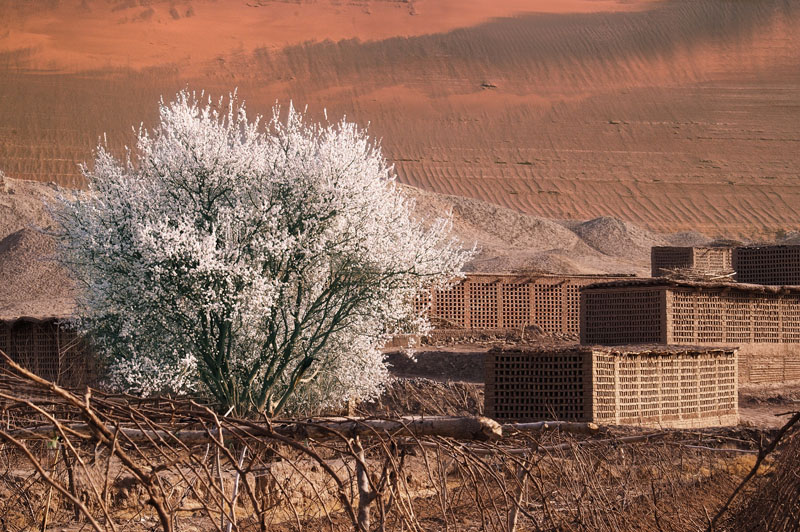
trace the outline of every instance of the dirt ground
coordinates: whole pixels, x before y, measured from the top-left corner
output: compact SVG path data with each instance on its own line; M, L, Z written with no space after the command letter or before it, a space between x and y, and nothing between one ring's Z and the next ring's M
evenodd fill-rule
M792 383L755 386L751 385L740 387L739 396L740 424L745 426L760 427L780 427L788 420L786 413L800 409L800 382L790 382Z

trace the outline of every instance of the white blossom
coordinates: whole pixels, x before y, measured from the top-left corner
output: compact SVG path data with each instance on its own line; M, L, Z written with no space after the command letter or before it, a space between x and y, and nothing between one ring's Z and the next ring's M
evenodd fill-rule
M308 412L378 395L388 375L380 349L393 332L426 328L426 320L414 311L413 300L423 291L453 282L469 254L450 235L450 222L445 218L424 224L411 218L412 204L397 189L393 171L381 155L380 148L352 123L311 124L290 105L285 119L277 106L270 121L250 120L234 94L226 101L200 103L204 96L182 91L173 102L160 104L160 123L152 132L140 127L136 149L122 163L100 145L92 170L84 166L89 192L62 198L52 212L59 223L62 260L82 288L79 327L88 334L107 361L108 383L117 388L145 395L160 393L204 393L241 414L265 411L271 416L282 410Z

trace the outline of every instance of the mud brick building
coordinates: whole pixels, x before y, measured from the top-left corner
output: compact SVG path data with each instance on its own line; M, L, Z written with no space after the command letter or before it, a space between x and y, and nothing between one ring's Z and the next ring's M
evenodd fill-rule
M756 383L777 382L800 379L800 287L776 287L728 282L718 283L648 279L595 284L585 287L581 294L581 343L588 345L612 345L645 344L739 346L739 383Z
M654 278L663 276L670 270L692 270L698 273L710 274L734 270L732 263L732 247L689 247L667 246L651 247L651 274Z
M613 424L629 424L681 428L738 424L737 352L735 348L724 348L685 346L647 346L607 347L569 346L557 348L494 349L487 354L485 373L485 414L498 420L531 421L555 419Z
M0 320L0 349L9 355L12 360L40 376L63 386L72 387L81 387L95 382L97 375L97 369L86 343L73 331L65 327L59 318L51 317L20 317L20 318Z
M769 246L752 246L738 247L733 250L733 256L732 260L733 268L736 272L736 280L743 283L749 283L771 285L800 285L800 245L773 245Z
M540 274L471 274L449 290L433 291L430 297L418 301L418 307L421 312L426 310L436 328L453 329L507 329L534 325L549 333L579 334L580 321L580 288L593 283L633 278L629 276L603 276L581 275L563 276Z

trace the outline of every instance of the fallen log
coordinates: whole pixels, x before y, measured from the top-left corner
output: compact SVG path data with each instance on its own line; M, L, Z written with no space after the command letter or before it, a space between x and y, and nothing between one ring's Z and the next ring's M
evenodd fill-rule
M314 439L321 440L335 438L339 436L368 438L374 436L428 437L435 436L464 440L491 441L500 439L503 433L501 425L493 420L483 417L427 417L412 416L393 419L326 418L317 420L265 423L261 423L239 420L223 420L224 426L221 430L224 439L240 437L269 437L274 434L295 439ZM154 429L126 426L108 426L109 433L118 433L119 437L135 442L162 441L179 441L185 444L205 443L214 440L219 440L220 428L201 429L191 428ZM50 439L59 434L55 427L43 425L9 432L20 439ZM92 437L89 426L84 423L61 424L62 429L74 435L88 439Z
M417 437L434 436L465 440L492 441L502 438L503 434L502 426L494 420L482 416L470 417L426 416L407 416L393 419L327 418L305 422L279 422L271 424L273 430L285 436L321 439L331 436L334 431L346 435L356 434L363 437L368 437L375 434L380 435L413 436Z

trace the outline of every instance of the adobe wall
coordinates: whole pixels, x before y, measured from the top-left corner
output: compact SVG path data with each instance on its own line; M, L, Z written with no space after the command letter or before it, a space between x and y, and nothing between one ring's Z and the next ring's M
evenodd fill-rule
M722 247L707 248L705 247L692 247L693 255L693 268L698 271L713 273L732 270L732 248Z
M500 420L532 421L545 420L592 421L592 349L577 346L562 348L493 349L485 355L484 415Z
M747 283L771 285L800 285L800 246L795 245L787 246L751 246L735 248L733 254L733 268L736 272L736 280L743 283Z
M573 346L565 348L494 349L486 355L485 402L485 415L503 421L567 420L619 425L629 424L647 426L684 428L732 425L738 423L738 393L736 349L684 347L670 346L607 348Z
M739 384L762 384L777 383L800 380L800 345L794 344L772 344L757 343L753 344L739 344Z
M428 305L428 314L435 327L463 329L494 329L517 328L534 325L549 333L579 334L580 324L580 288L589 284L624 278L612 276L566 276L499 274L468 274L464 280L449 290L433 292L431 296L417 302L420 312Z
M749 292L731 287L705 288L701 290L691 288L673 287L667 291L666 307L667 321L667 343L684 344L800 344L800 293L765 293Z
M740 376L740 383L762 383L800 380L800 293L763 293L736 289L732 286L705 288L700 289L666 285L656 286L650 285L640 286L594 287L581 293L583 307L581 343L592 345L616 345L652 343L678 345L739 346ZM658 314L663 321L659 324L655 321Z
M679 268L689 268L693 267L693 259L692 248L688 247L677 247L655 246L651 248L651 273L652 277L660 277L664 275L667 270Z
M646 286L642 287L608 288L594 288L581 292L581 316L580 339L582 344L591 345L667 344L665 305L665 292L663 288Z

